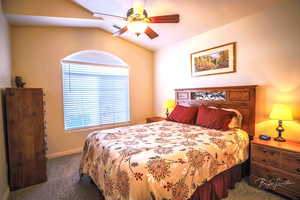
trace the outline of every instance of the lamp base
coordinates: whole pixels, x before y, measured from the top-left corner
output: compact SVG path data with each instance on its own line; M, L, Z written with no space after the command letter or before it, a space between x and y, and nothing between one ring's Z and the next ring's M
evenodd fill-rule
M274 138L275 141L280 142L285 142L285 140L282 136L282 131L283 133L284 129L282 125L282 120L279 120L278 123L278 127L276 129L278 133L278 137Z
M277 136L279 137L274 138L275 141L280 142L285 142L286 140L281 136Z

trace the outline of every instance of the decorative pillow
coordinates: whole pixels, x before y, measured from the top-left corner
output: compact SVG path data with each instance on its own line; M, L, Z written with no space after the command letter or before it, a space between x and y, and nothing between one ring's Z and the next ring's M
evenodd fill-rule
M198 113L197 117L196 124L197 125L213 129L221 130L225 131L230 129L229 128L228 126L232 119L236 114L234 112L228 111L221 109L209 108L203 105L200 105L198 109Z
M179 105L176 105L176 106L168 117L167 120L173 121L181 123L192 124L194 124L198 109L197 107L187 107Z
M236 114L232 119L228 126L230 128L242 128L242 123L243 117L242 115L238 110L234 109L229 109L221 108L224 110L234 112Z
M234 116L230 122L228 126L230 129L233 128L241 128L241 124L238 117Z
M220 108L220 109L228 111L231 111L237 114L233 117L228 126L230 128L240 128L242 127L242 123L243 117L242 115L238 110L234 109ZM209 108L219 109L219 108L211 106Z

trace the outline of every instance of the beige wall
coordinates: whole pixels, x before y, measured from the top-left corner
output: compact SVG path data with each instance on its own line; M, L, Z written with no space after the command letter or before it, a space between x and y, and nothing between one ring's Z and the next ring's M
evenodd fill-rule
M46 113L48 132L48 138L49 154L67 151L74 149L81 148L85 138L90 131L74 132L65 132L63 123L62 78L60 60L73 53L83 50L97 50L109 52L119 57L129 65L130 69L130 89L131 109L132 121L137 122L143 121L147 117L153 114L152 98L153 72L153 52L140 47L134 44L113 36L109 33L96 29L74 28L38 27L11 27L12 68L13 76L18 75L22 76L27 83L26 87L43 87L46 94Z
M2 92L2 89L10 86L11 79L10 70L10 57L9 36L9 28L7 23L3 15L1 5L1 0L0 1L0 89ZM0 96L0 199L4 199L7 194L8 196L9 189L8 191L7 170L6 153L5 139L3 127L3 120L2 99Z
M163 99L174 98L174 88L196 87L225 86L244 85L255 84L259 85L257 92L257 113L256 117L257 125L257 134L264 133L274 135L276 134L274 130L277 122L267 121L270 110L273 103L284 103L292 105L295 118L300 119L300 60L299 56L300 48L300 0L287 0L281 4L251 16L246 17L221 27L167 47L155 53L154 70L154 98L155 112L160 115L163 111L162 106ZM190 53L228 43L231 42L237 42L237 73L191 78L190 65ZM300 141L300 124L296 122L288 122L286 132L283 133L287 138ZM198 22L201 26L201 19L198 19Z
M72 18L81 18L96 19L91 15L93 14L89 11L78 5L71 0L2 0L3 2L3 10L4 10L6 14L14 14L25 15L42 16L61 17Z

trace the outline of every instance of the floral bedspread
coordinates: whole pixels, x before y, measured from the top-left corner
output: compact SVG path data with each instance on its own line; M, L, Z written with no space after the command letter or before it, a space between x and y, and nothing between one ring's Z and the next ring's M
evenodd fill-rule
M239 129L234 129L227 131L219 131L196 126L166 121L159 121L161 122L97 131L90 134L86 139L83 152L80 169L80 173L90 176L100 190L102 190L106 200L184 200L189 198L194 192L196 188L216 175L235 165L244 162L248 157L248 145L249 143L247 133Z

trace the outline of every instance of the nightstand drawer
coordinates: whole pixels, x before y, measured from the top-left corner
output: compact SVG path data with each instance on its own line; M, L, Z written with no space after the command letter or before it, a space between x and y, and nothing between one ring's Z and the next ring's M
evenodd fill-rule
M258 164L252 163L251 168L251 170L250 183L263 189L267 189L279 192L285 194L289 197L292 193L293 200L296 195L296 197L300 196L300 176L291 174L290 173L286 173L280 170L273 168L265 167Z
M298 153L286 152L282 152L281 155L281 167L289 172L300 175L300 154Z
M294 200L300 200L300 143L288 141L284 142L279 142L272 140L267 141L258 139L251 140L251 161L250 184L256 187L263 189L267 189L283 195L288 197Z
M263 146L253 145L251 150L252 156L251 155L252 160L260 163L263 164L275 167L280 167L280 161L279 163L280 156L280 152L273 149L267 148Z

